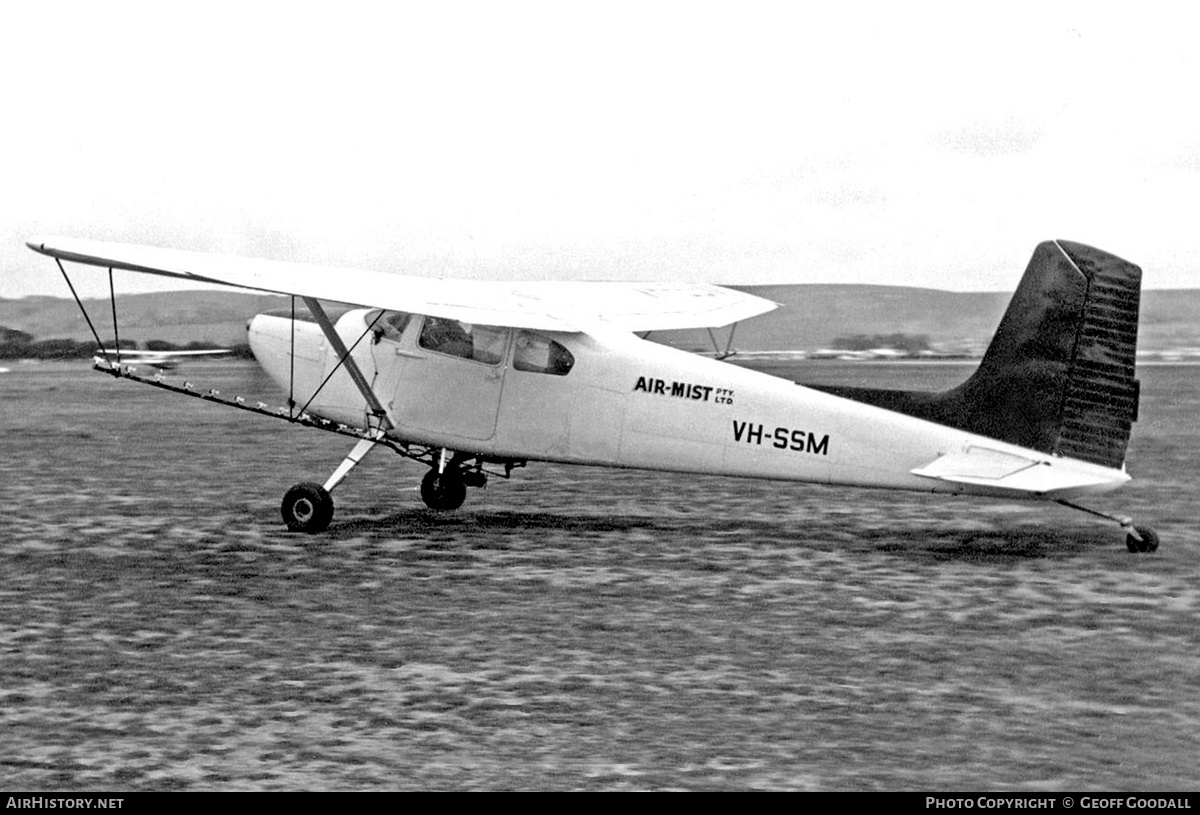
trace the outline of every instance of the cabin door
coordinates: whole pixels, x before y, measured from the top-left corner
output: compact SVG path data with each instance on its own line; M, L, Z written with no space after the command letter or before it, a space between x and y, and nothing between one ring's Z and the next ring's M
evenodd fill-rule
M397 382L393 403L394 412L402 428L448 434L478 440L489 440L495 433L511 332L508 328L471 324L443 318L426 317L414 346L404 354L403 368Z

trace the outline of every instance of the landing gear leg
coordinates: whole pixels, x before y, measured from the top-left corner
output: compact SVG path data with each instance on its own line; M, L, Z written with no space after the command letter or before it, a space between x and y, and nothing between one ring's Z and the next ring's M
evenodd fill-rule
M1159 547L1159 536L1154 529L1144 526L1135 526L1132 518L1125 516L1118 516L1093 510L1059 498L1056 503L1090 514L1117 522L1126 533L1126 545L1129 552L1134 553L1142 553L1155 552Z
M349 473L378 443L382 436L382 432L377 432L371 437L360 440L335 471L323 485L306 482L295 485L285 494L281 507L281 513L289 531L316 534L326 530L333 517L334 507L331 493Z

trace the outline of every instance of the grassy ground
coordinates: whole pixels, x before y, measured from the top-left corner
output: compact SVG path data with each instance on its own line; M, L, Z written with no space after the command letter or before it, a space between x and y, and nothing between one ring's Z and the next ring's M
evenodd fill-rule
M312 538L282 532L277 501L291 482L323 479L349 447L348 441L93 374L76 365L18 366L0 377L4 501L0 511L0 785L31 789L892 789L1194 789L1200 780L1200 534L1195 508L1197 367L1143 369L1143 408L1128 461L1135 482L1108 502L1159 529L1164 545L1158 555L1129 555L1117 528L1057 507L542 465L476 493L456 515L424 511L415 492L421 469L376 453L338 491L338 514L329 535ZM824 365L790 372L797 377L882 384L954 381L964 372L947 366ZM271 389L251 366L228 362L195 367L177 375L253 398Z

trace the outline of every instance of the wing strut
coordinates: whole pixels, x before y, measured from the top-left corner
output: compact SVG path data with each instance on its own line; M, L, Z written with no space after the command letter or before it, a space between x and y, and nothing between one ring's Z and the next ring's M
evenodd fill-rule
M724 350L722 351L718 343L716 335L711 327L707 329L708 334L714 348L715 359L719 360L723 360L737 353L732 346L738 322L735 322L731 324Z
M310 297L302 297L303 301L316 320L326 338L339 356L339 360L324 382L329 380L339 367L344 367L368 404L371 413L382 426L385 432L396 428L397 424L389 409L380 401L351 354L351 349L346 346L318 300Z
M121 363L121 349L119 337L119 331L115 301L115 291L113 281L113 270L110 266L108 273L110 288L110 299L113 325L116 360L118 365Z
M64 268L60 260L55 256L55 261L69 288L75 301L86 321L98 345L100 352L111 365L105 344L100 338L98 333L87 311L79 297ZM114 324L114 332L115 330L115 296L113 302Z
M291 308L290 335L289 368L288 406L291 413L295 408L295 345L296 323L296 298L293 294L290 298Z

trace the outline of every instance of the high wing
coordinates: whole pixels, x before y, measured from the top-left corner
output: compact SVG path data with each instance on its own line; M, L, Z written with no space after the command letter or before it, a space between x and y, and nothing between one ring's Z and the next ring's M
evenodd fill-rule
M588 282L509 282L427 278L365 270L296 263L61 237L38 237L26 242L31 249L59 260L255 290L456 319L472 323L561 331L589 331L600 325L631 331L721 327L771 310L778 304L755 296L708 284Z

